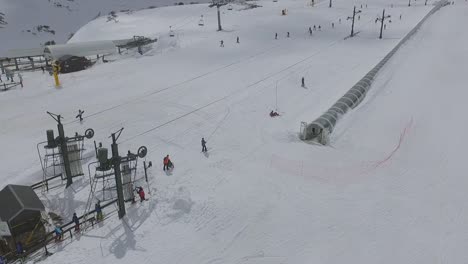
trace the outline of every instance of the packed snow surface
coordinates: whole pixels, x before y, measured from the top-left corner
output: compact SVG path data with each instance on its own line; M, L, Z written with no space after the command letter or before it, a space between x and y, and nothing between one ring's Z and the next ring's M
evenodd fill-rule
M468 22L468 3L460 1L434 14L414 37L403 47L378 76L367 99L338 124L330 146L324 147L298 141L299 121L310 121L322 113L394 47L399 40L416 25L432 6L416 0L409 9L406 1L396 1L370 0L365 2L356 25L357 37L347 39L353 5L360 7L361 2L334 0L334 8L328 8L328 1L316 3L314 8L304 1L257 2L263 7L251 9L238 5L222 14L224 31L216 32L216 12L205 5L196 5L147 10L121 16L119 23L107 23L105 18L92 21L76 33L71 42L104 39L116 39L139 34L158 37L159 41L141 56L132 51L85 71L60 76L63 88L55 89L51 77L38 72L24 75L25 87L0 94L0 143L4 151L0 152L2 186L11 183L32 183L42 178L35 147L37 142L45 140L45 131L56 124L44 111L63 114L66 133L82 132L90 126L96 131L95 140L109 146L109 134L125 126L119 141L121 154L145 144L150 149L146 161L153 161L147 202L127 206L127 217L118 221L114 207L104 212L109 216L100 226L50 248L55 254L47 258L43 263L225 263L460 263L466 260L468 207L466 203L464 153L468 144L465 139L464 104L466 95L467 31L463 28ZM76 180L72 187L65 190L61 187L41 196L49 209L69 219L74 211L82 213L89 194L88 176ZM392 17L382 40L378 39L379 26L374 20L384 7ZM162 159L168 153L176 164L171 173L162 172ZM85 121L81 124L73 120L79 108L85 110ZM201 153L200 139L207 139L208 153ZM267 113L276 108L282 116L271 119ZM205 27L198 26L199 15L204 15ZM307 28L321 25L310 37ZM169 37L169 25L176 32L176 37ZM306 88L300 87L300 77L305 77ZM281 9L287 9L287 16L281 16Z

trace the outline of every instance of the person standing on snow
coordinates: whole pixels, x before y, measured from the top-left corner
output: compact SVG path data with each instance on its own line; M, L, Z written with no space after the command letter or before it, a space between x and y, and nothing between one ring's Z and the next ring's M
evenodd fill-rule
M96 218L97 222L99 222L103 220L103 215L102 210L99 199L98 201L95 205Z
M54 232L56 236L55 237L55 241L57 242L62 240L62 232L63 234L61 227L57 225L54 229Z
M239 38L239 36L237 36L237 38L236 43L239 44L240 43Z
M224 41L222 39L220 42L220 47L224 47Z
M207 152L207 150L206 143L207 143L203 137L201 140L202 150L202 152Z
M279 34L275 33L275 40L278 39L278 35Z
M173 164L170 159L168 154L163 160L163 170L169 170L173 168Z
M145 197L145 193L142 187L137 187L137 190L136 191L140 198L140 202L142 202L146 200Z
M79 219L76 214L77 213L74 213L72 219L72 220L75 224L75 232L79 232L80 230L80 226Z
M308 28L310 36L312 36L312 28L310 26L309 29Z
M304 87L305 87L305 81L304 77L302 77L301 82L301 86Z

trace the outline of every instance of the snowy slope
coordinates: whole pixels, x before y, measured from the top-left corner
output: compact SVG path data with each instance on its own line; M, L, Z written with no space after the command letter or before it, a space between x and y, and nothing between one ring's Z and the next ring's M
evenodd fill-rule
M37 73L25 74L26 88L0 94L1 143L9 152L0 154L3 184L14 182L30 183L41 178L34 143L45 139L45 130L55 123L43 113L47 110L63 114L69 134L93 126L98 141L109 144L108 134L123 126L125 130L120 139L120 152L145 144L150 150L148 158L156 164L151 173L151 193L148 202L131 206L124 221L117 220L114 207L104 225L51 249L57 252L44 263L129 263L459 263L465 260L466 235L457 231L466 229L461 157L456 140L464 130L463 123L450 123L458 129L451 144L435 143L446 126L433 126L432 121L461 120L460 111L453 103L461 103L465 93L462 88L466 48L461 41L455 45L447 45L460 38L468 39L460 21L468 22L468 4L460 3L443 9L432 18L381 74L366 102L341 122L330 148L305 144L297 139L299 121L311 120L327 108L391 49L431 8L420 4L408 9L401 0L391 9L386 1L369 1L355 27L361 32L355 39L342 40L349 32L349 22L345 21L354 3L336 0L332 10L323 2L313 8L301 1L259 2L263 7L250 10L225 12L223 19L226 32L216 32L215 12L202 5L141 11L121 18L119 25L105 23L105 19L96 20L79 30L72 41L92 40L98 38L119 38L137 29L143 34L159 36L160 40L144 57L126 53L127 58L110 63L97 65L90 70L61 76L63 89L54 90L50 77ZM68 218L74 210L81 214L88 195L86 176L65 191L59 190L42 197L50 209ZM403 13L403 18L388 25L384 40L377 40L378 26L373 21L385 6L395 18ZM170 154L177 167L172 173L163 173L159 164L164 154ZM278 85L278 109L283 115L275 120L268 117L268 112L276 107L275 86ZM85 108L85 122L81 125L72 120L78 108ZM436 90L442 81L455 83L449 93L442 94ZM310 38L305 31L316 23L324 28ZM202 156L199 139L207 138L209 153ZM168 25L175 25L177 37L168 38ZM206 26L201 28L196 24L201 13L205 15ZM306 78L307 89L299 88L302 75ZM282 8L289 9L289 16L279 16ZM439 176L446 170L453 173L444 178ZM220 39L225 40L225 48L218 47ZM434 101L441 102L438 108L431 107ZM235 44L235 36L240 36L241 44ZM399 148L395 150L401 134L403 138ZM275 31L279 33L279 40L273 40ZM284 38L288 30L292 38Z
M0 0L0 12L5 14L4 19L7 24L0 26L0 56L9 49L20 48L35 48L47 41L53 40L57 43L65 43L72 33L74 33L82 26L98 16L102 16L106 17L112 11L117 12L117 16L121 15L120 10L138 10L143 8L167 6L176 3L183 2L187 4L190 2L207 2L205 1L193 1L159 0L133 0L129 1L117 0L26 0ZM36 28L41 25L48 25L54 33L39 31ZM112 21L108 23L116 23Z

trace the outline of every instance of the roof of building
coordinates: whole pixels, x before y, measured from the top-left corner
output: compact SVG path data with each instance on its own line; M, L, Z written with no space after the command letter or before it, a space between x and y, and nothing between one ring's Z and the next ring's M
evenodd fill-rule
M78 56L88 56L100 54L107 54L116 52L116 46L112 40L104 40L102 41L97 41L81 42L62 44L55 45L51 45L47 46L44 50L44 55L52 59L57 59L65 55Z
M43 56L44 52L44 48L32 48L28 49L11 49L2 54L0 57L7 58L23 58L28 57Z
M4 221L10 221L19 215L22 211L26 210L33 211L44 211L45 208L38 196L30 186L12 185L7 185L0 193L0 218Z

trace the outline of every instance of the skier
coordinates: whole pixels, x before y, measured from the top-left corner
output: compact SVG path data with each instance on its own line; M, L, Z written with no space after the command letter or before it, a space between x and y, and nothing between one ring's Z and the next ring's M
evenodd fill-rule
M146 200L145 197L145 193L142 187L137 187L136 191L140 198L140 202L142 202Z
M275 33L275 39L278 39L278 35L279 34Z
M237 36L236 44L237 42L239 44L240 43L239 38L239 36Z
M78 115L76 117L77 119L78 117L81 123L83 120L82 114L85 112L83 111L80 109L79 108Z
M301 82L301 86L304 87L305 87L305 81L304 77L302 77Z
M167 170L166 169L168 170L173 168L173 164L169 157L169 155L167 155L163 160L163 165L164 163L163 170Z
M318 28L319 31L321 31L321 25L319 25Z
M290 36L290 32L287 32L287 38L291 37Z
M400 14L399 18L401 21L402 17L402 14Z
M96 217L97 222L99 222L103 220L103 215L102 210L99 199L98 201L95 205Z
M334 28L334 26L335 26L333 22L332 23L332 28Z
M206 142L204 138L202 138L201 141L202 148L202 152L207 152Z
M309 28L308 31L309 29L309 33L312 37L312 28L310 26Z
M272 110L270 113L270 117L275 117L280 115L275 111Z
M222 39L220 42L220 47L224 47L224 41Z
M55 237L55 241L57 242L62 240L62 233L63 233L61 228L58 224L56 227L55 225L54 232L56 236Z
M77 213L74 213L72 219L72 220L75 224L75 232L79 232L80 230L80 226L79 219L76 214Z
M316 29L316 25L314 25L313 28L314 32Z

